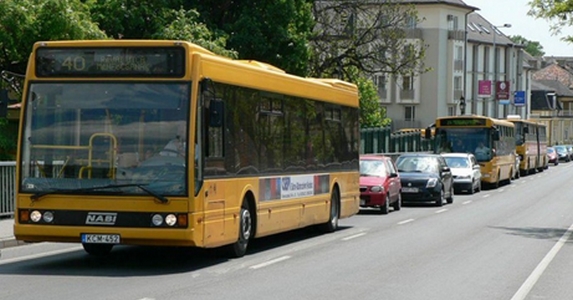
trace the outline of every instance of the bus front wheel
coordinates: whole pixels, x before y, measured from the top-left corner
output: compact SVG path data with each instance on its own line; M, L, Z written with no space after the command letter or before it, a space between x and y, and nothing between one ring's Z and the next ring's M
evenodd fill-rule
M238 258L244 256L246 253L249 241L251 238L253 231L253 222L249 205L248 201L245 199L242 205L240 210L239 221L239 235L237 241L231 245L227 246L227 251L231 257Z

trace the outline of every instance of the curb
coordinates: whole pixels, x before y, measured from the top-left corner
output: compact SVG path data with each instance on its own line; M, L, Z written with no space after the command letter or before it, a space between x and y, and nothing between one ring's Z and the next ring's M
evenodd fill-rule
M14 238L8 238L6 239L0 239L0 249L3 249L18 246L26 244L26 242L17 240Z

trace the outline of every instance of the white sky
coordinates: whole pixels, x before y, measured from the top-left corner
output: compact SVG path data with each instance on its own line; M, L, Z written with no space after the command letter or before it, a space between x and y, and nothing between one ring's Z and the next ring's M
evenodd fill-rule
M561 36L573 35L573 28L562 28L560 35L552 35L550 31L550 23L544 19L537 19L527 15L530 6L528 4L529 0L462 0L468 5L479 8L478 13L495 26L499 26L508 23L513 26L510 28L499 28L506 36L520 35L531 41L537 41L542 46L546 56L573 56L573 45L560 40Z

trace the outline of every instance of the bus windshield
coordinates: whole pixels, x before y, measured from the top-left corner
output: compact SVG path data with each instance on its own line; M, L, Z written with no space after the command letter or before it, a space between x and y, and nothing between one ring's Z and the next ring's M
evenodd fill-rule
M439 153L459 152L464 153L473 153L478 161L488 161L492 159L491 143L491 129L487 128L440 128L436 136L437 141L436 145Z
M188 149L187 141L190 83L172 82L155 83L145 82L51 82L31 82L27 98L21 153L21 192L48 193L54 190L66 190L83 194L110 193L109 189L96 187L115 186L115 194L137 195L147 195L151 193L159 195L186 195L188 189L186 185L186 165Z

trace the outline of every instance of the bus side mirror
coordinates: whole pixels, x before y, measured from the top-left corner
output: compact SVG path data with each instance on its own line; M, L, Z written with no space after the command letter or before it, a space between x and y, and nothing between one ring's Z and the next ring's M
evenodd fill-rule
M8 96L8 92L6 89L2 89L1 91L0 89L0 118L4 118L7 116L8 104L9 100Z
M529 131L528 127L524 127L523 129L523 133L525 134L529 133Z
M500 139L500 134L498 130L495 130L492 135L493 142L494 141L499 141Z

